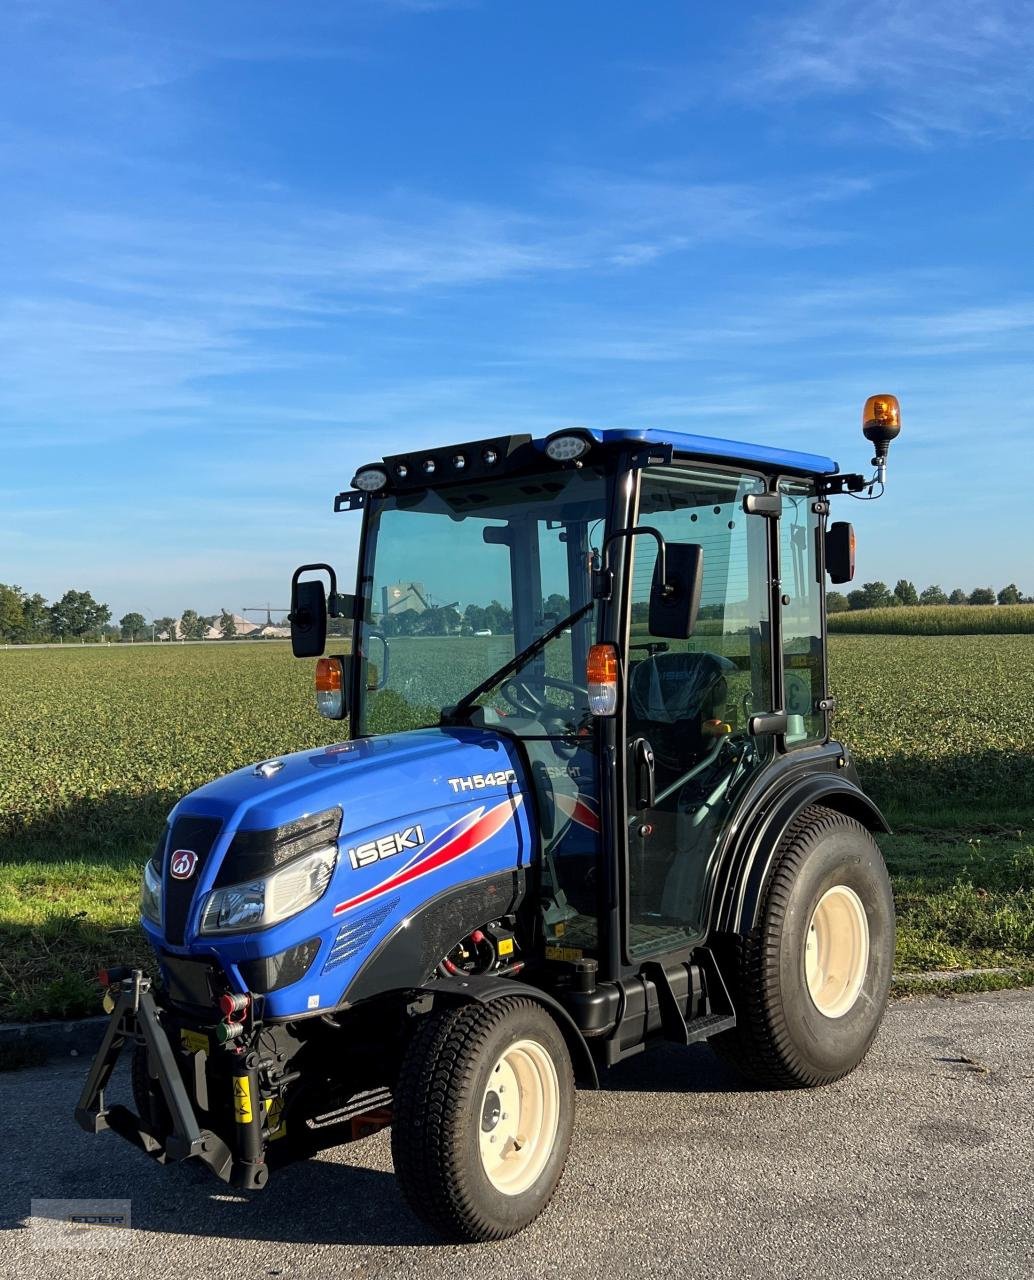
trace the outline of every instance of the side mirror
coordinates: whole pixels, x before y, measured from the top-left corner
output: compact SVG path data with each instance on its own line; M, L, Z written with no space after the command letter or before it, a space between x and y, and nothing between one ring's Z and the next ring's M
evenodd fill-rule
M664 556L658 555L655 565L649 604L649 629L652 636L676 639L688 639L693 635L699 611L703 577L703 548L700 544L666 543Z
M851 523L838 521L831 524L825 535L825 549L826 569L833 584L844 584L853 580L855 568L855 534Z
M301 573L311 571L325 571L329 574L331 597L336 598L336 576L334 570L327 564L301 565L293 574L291 588L291 610L289 615L293 656L300 658L321 657L326 644L328 611L326 594L322 583L317 580L299 581Z

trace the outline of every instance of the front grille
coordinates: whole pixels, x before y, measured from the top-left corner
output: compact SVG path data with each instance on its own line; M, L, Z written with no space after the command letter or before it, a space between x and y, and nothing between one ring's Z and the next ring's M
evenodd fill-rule
M163 885L164 913L164 935L171 944L179 945L184 942L186 924L195 892L207 858L222 826L222 820L218 818L183 815L176 818L172 825L170 836L166 843ZM182 850L192 851L196 856L196 862L189 878L181 879L172 876L171 868L175 853Z

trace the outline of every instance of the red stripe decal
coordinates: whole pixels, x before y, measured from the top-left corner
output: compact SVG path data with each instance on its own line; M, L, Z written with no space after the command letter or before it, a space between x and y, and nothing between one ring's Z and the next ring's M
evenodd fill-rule
M600 821L597 814L581 796L574 797L563 793L556 793L555 800L558 808L570 818L579 824L594 832L600 832Z
M336 916L417 879L469 853L500 832L512 818L522 798L517 795L507 799L485 813L484 807L460 820L446 830L462 827L452 838L438 848L434 847L439 837L432 841L428 853L371 889L336 906L332 913ZM469 817L474 820L467 825L463 825Z

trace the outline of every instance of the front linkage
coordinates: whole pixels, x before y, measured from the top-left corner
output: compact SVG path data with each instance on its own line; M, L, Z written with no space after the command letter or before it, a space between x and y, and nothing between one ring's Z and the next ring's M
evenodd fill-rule
M239 1010L240 1019L227 1023L235 1029L217 1063L216 1081L224 1080L234 1119L232 1146L210 1129L200 1126L148 978L139 970L111 970L109 994L114 1000L110 1019L75 1112L80 1127L93 1134L109 1128L163 1164L196 1156L221 1179L243 1189L263 1188L270 1173L264 1157L272 1119L260 1086L260 1070L273 1065L263 1062L249 1005ZM137 1105L151 1114L140 1118L123 1105L106 1106L104 1094L117 1061L127 1042L146 1052L149 1072L155 1074L161 1095L150 1089L146 1108L137 1096ZM208 1101L207 1052L188 1050L194 1069L195 1089Z

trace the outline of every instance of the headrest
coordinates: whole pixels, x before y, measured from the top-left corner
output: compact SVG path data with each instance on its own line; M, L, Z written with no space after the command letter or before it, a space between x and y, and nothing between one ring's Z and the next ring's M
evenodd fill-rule
M640 720L658 723L672 723L695 718L704 710L710 693L729 671L736 670L736 664L727 658L708 652L665 652L643 660L632 669L629 682L629 698L634 716ZM706 706L707 712L713 713L714 707Z

